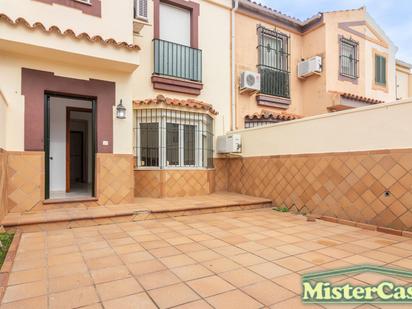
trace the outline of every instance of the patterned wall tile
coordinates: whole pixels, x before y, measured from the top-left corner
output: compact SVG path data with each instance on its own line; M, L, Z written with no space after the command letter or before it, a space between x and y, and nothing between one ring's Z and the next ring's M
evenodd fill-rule
M7 213L7 204L6 179L7 159L7 153L1 149L0 150L0 219L2 219Z
M226 165L220 163L219 168L226 168L228 176L228 190L234 192L262 197L270 198L278 205L284 205L296 211L336 217L354 221L406 230L412 230L412 150L392 150L390 151L360 152L333 154L305 155L262 157L229 159ZM224 174L224 171L217 171L216 174Z
M31 210L42 202L43 198L44 163L44 152L7 152L7 207L9 212L23 212Z
M214 192L215 182L215 171L203 170L153 170L149 171L141 170L137 170L135 173L135 188L134 192L136 197L153 197L157 198L168 197L178 197L204 195Z
M134 172L135 182L134 195L137 197L143 197L160 198L162 194L161 189L161 171L148 171L140 170Z
M98 203L101 205L105 205L127 203L132 203L134 196L133 155L107 154L99 153L96 157L96 165L97 189Z

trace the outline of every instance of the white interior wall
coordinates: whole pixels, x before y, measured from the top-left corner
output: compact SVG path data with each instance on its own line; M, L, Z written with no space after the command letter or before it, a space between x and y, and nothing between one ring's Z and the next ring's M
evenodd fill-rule
M91 101L86 101L52 97L50 101L50 156L54 159L50 161L50 191L65 191L66 185L66 108L69 106L74 107L89 108L93 107Z

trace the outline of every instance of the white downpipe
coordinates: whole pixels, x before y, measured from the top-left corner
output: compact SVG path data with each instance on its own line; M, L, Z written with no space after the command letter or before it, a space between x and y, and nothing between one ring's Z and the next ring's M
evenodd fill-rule
M231 98L231 131L237 130L236 129L236 80L235 71L236 73L235 66L235 36L236 32L235 27L235 13L238 8L239 3L238 0L233 0L233 2L231 14L231 23L232 21L231 30L231 36L232 46L231 51L232 53L231 58L232 62L231 67L232 82L231 89L232 93Z

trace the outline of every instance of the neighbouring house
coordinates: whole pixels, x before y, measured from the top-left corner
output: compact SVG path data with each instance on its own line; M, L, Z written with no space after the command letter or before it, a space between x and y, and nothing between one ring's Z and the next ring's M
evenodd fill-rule
M236 47L235 64L237 77L241 76L242 72L253 72L260 73L260 89L256 91L248 91L247 87L243 90L239 81L237 85L236 100L236 128L250 127L251 117L264 111L282 115L287 114L308 116L384 102L394 101L396 97L395 69L396 65L395 55L398 50L390 39L368 13L364 6L358 9L320 13L304 21L301 21L256 3L246 0L239 0L236 12ZM318 56L321 62L320 71L310 75L298 76L298 63ZM261 116L262 124L267 124L265 118ZM252 125L256 127L256 119Z
M396 60L396 99L399 100L409 98L412 96L412 72L411 74L412 65L403 61L399 60Z

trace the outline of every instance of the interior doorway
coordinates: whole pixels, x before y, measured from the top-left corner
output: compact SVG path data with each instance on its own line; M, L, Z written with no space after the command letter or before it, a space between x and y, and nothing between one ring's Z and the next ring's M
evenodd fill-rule
M95 196L95 186L94 182L95 176L95 143L96 139L95 120L96 101L92 98L46 94L45 99L45 150L46 154L45 165L45 194L46 200L67 200L74 199L91 198Z

